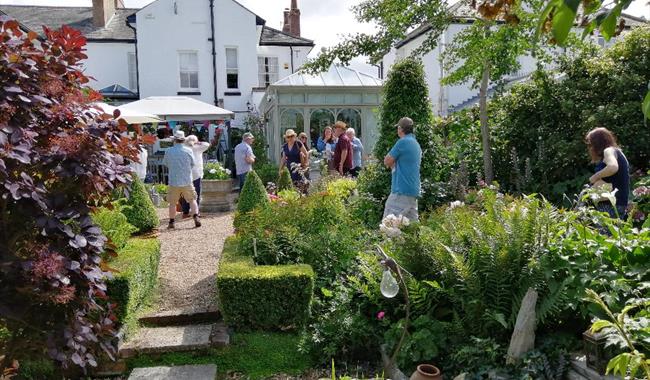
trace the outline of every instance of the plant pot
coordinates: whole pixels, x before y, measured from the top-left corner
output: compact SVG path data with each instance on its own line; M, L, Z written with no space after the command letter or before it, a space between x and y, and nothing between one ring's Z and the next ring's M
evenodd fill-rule
M442 375L440 370L435 366L428 364L421 364L417 366L416 371L411 375L410 380L442 380Z
M201 183L201 189L200 212L216 212L231 211L234 207L234 203L236 196L232 191L232 180L207 180L203 179Z

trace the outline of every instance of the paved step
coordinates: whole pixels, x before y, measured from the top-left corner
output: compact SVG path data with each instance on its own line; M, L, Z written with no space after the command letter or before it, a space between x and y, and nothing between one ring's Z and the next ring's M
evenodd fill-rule
M134 369L128 379L129 380L216 380L217 370L216 365L185 365L187 366L163 367L156 367L138 368Z
M186 308L182 308L166 311L159 312L147 315L139 319L140 323L147 326L169 326L186 325L202 323L217 323L221 318L221 314L217 308L199 308L190 307Z
M228 345L230 338L226 326L222 323L216 323L214 324L204 324L196 325L142 328L128 341L120 345L118 351L118 355L123 358L127 358L135 356L139 354L156 354L172 352L200 351L215 347L220 347Z

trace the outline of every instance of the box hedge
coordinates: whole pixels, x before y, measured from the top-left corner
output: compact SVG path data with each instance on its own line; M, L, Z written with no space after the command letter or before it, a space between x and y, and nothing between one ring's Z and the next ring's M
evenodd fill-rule
M231 327L242 329L284 330L295 329L305 326L309 318L314 285L314 273L310 265L293 265L259 266L254 265L251 257L239 254L236 249L237 245L235 238L230 238L226 241L217 276L217 286L220 308L225 321Z
M125 247L119 251L118 257L109 263L110 267L118 271L108 283L108 293L111 300L117 304L116 314L120 323L124 323L128 317L134 315L136 311L143 306L152 293L157 282L158 272L158 266L160 258L160 242L156 239L131 238L127 243Z
M147 233L158 227L160 222L157 213L156 209L152 202L142 181L135 177L134 178L130 190L129 196L125 203L125 204L121 211L127 218L129 223L133 225L137 228L139 233Z

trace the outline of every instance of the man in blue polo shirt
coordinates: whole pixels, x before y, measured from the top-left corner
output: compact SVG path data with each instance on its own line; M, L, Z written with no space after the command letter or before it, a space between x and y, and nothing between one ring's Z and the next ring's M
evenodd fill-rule
M412 221L418 221L418 209L417 200L420 195L420 168L422 153L420 146L413 133L414 128L412 119L405 117L399 120L396 126L399 139L384 159L384 164L392 170L391 193L385 204L384 217L390 214L403 216Z

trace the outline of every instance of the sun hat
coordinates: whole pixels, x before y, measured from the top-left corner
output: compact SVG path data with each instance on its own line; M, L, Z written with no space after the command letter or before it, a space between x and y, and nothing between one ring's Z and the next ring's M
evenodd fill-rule
M173 137L175 141L183 142L186 139L185 134L183 131L179 130L174 133Z
M248 132L247 132L242 135L242 139L244 140L248 138L250 138L254 139L254 135L252 133Z
M284 137L287 138L287 137L296 136L296 132L292 129L287 129L285 132L285 133Z

